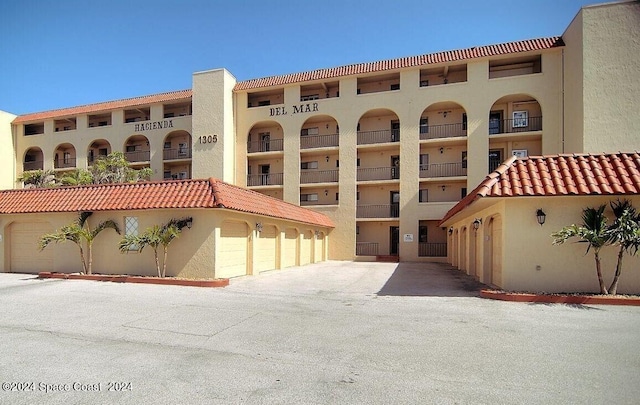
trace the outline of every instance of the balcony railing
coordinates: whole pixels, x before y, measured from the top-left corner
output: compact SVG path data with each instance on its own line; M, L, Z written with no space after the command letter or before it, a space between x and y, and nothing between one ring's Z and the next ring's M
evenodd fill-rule
M463 166L463 162L458 162L456 163L448 163L436 164L420 165L420 178L448 177L459 176L467 176L467 168Z
M24 162L23 165L23 171L40 170L44 169L43 168L43 161L32 161L28 162Z
M183 149L163 149L163 160L189 159L192 157L191 150L190 148L185 148Z
M395 180L400 178L400 167L381 167L379 168L359 168L357 171L357 181L364 181L387 180Z
M283 151L283 139L270 139L272 140L256 141L252 141L247 143L247 153L267 152L274 151Z
M419 242L419 248L418 257L447 257L447 243L435 243Z
M499 119L490 119L489 124L489 134L515 133L522 132L538 131L542 130L542 117L530 117L526 118L506 119L501 120Z
M395 203L396 204L369 205L357 205L356 218L398 218L400 213L399 204Z
M339 134L332 134L330 135L315 135L301 136L300 141L300 149L320 148L325 147L332 147L339 146Z
M304 184L309 183L317 183L334 182L338 182L338 178L339 170L318 171L314 170L312 171L302 171L300 174L300 183Z
M357 144L360 145L381 143L396 142L400 142L400 130L398 129L388 130L366 131L359 131L357 134Z
M72 168L76 167L76 159L74 158L69 158L65 159L60 159L54 160L54 167L55 169L64 168Z
M357 242L356 245L356 255L359 256L374 256L378 255L378 243L372 242Z
M150 151L135 151L133 152L124 152L125 158L128 162L143 162L150 161Z
M454 124L446 124L440 125L420 126L420 139L423 140L436 139L454 137L461 137L467 135L467 131L466 124L462 123L458 123Z
M248 175L247 180L247 186L258 186L283 185L283 173L272 173L270 174L264 174Z

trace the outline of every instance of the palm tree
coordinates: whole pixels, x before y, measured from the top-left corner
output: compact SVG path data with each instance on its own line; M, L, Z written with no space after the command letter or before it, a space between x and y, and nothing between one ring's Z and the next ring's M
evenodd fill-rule
M608 227L609 243L619 246L616 268L614 278L611 285L608 290L610 294L616 294L619 280L621 274L623 258L625 253L636 254L640 245L639 234L640 236L640 227L639 225L640 217L635 209L629 200L618 201L609 203L616 218L613 223Z
M178 237L182 230L192 218L185 218L180 220L172 219L167 223L161 226L156 225L147 229L140 235L127 235L120 241L119 248L121 252L128 252L132 250L142 252L145 247L149 246L153 249L156 268L158 277L163 278L166 276L166 265L168 253L168 247L173 240ZM158 254L158 250L161 245L163 249L162 270L160 267L160 263Z
M41 237L39 244L40 250L44 249L52 242L58 243L68 241L75 243L78 246L84 274L92 274L92 246L97 236L104 230L109 228L113 229L120 235L120 231L117 223L112 220L101 221L97 226L91 229L88 219L92 214L92 212L80 212L78 220L68 225L64 226L52 234L46 234ZM86 261L83 246L86 241L87 248L87 259Z
M563 228L559 231L551 235L554 239L553 244L556 245L562 244L570 238L577 237L581 243L587 243L586 255L593 247L597 275L601 294L609 294L603 280L601 268L600 250L609 243L609 237L606 224L608 220L604 214L605 206L604 204L597 208L590 207L583 209L582 218L582 225L579 226L574 224Z
M73 186L91 184L93 183L93 178L92 174L88 170L82 169L76 169L76 170L69 172L64 173L58 178L58 182L62 185L67 186Z
M18 180L23 182L25 188L42 188L51 187L55 186L55 176L53 170L32 170L30 171L26 171L22 173Z

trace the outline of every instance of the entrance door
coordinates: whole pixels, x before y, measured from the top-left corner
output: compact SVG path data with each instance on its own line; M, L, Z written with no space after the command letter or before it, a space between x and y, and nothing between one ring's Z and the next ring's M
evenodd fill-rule
M391 218L395 218L399 217L399 207L400 193L397 191L391 191L390 194L390 216Z
M399 142L400 138L400 124L398 120L395 120L391 121L391 141L394 142Z
M394 179L399 179L400 177L400 157L398 156L391 156L391 178Z
M490 112L489 121L489 134L498 134L503 132L502 129L502 111L492 111Z
M266 152L270 151L270 134L271 133L268 132L264 133L260 133L261 150L262 152Z
M491 172L497 169L497 167L501 164L503 159L502 154L502 150L500 149L498 150L490 150L489 153L489 172Z
M270 165L261 165L259 166L260 176L260 184L263 185L270 185L270 180L269 176L270 170Z
M399 251L399 243L400 239L399 232L399 227L395 226L391 226L390 229L390 255L398 255Z

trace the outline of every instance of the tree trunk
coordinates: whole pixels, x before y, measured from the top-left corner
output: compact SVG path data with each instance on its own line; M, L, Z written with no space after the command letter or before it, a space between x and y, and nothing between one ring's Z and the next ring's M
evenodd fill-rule
M613 294L613 295L617 294L617 288L619 280L621 274L622 264L624 252L624 248L621 246L618 253L618 258L614 278L610 287L609 288L609 294Z
M87 274L91 275L92 273L92 244L90 243L88 243L88 259Z
M82 265L82 273L85 274L87 273L87 268L85 259L84 254L83 248L82 248L81 244L78 244L79 248Z
M162 277L164 278L166 275L166 269L167 251L168 250L167 246L164 246L163 249L164 253L163 254L163 264Z
M608 294L608 292L604 283L601 270L601 264L600 257L598 252L596 252L595 255L596 267L598 279L600 287L600 290L601 294Z
M160 267L158 255L157 248L156 246L154 249L154 254L156 266L158 277L162 277Z

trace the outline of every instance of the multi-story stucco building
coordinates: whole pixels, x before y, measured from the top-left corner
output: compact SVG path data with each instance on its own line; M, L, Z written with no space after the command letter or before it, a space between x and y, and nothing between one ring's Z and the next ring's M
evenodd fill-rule
M90 166L95 159L112 151L123 151L133 166L153 168L154 179L215 178L325 213L336 223L328 250L331 260L392 255L404 261L445 260L447 253L447 233L438 225L444 214L508 157L577 152L633 151L639 148L640 123L637 118L640 101L640 4L634 0L582 8L562 36L521 41L244 81L238 81L225 69L193 73L193 89L18 116L0 115L2 152L15 151L12 159L2 158L1 187L20 187L16 180L24 170L49 169L59 172Z

